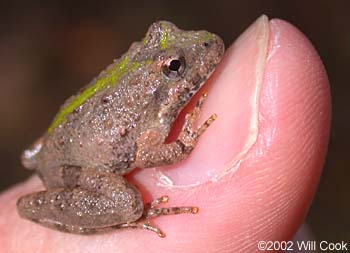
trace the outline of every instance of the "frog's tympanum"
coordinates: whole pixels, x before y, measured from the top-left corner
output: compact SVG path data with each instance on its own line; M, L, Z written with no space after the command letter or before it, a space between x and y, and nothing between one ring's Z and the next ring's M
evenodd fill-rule
M36 170L47 190L29 194L20 198L17 203L18 212L20 216L50 228L66 232L82 234L91 234L123 228L144 228L155 232L160 236L165 236L162 231L150 223L149 219L163 215L186 213L197 213L198 207L158 207L168 201L168 196L163 196L145 205L139 191L122 176L136 168L146 168L173 164L182 160L188 156L196 145L199 137L215 119L215 114L210 117L200 127L195 127L205 95L201 97L192 112L186 115L184 125L177 139L169 144L165 142L172 125L179 113L208 78L221 59L224 51L224 45L219 37L206 31L182 31L170 22L161 21L153 24L142 41L133 43L127 52L106 69L99 76L64 103L45 134L22 154L22 162L26 168Z

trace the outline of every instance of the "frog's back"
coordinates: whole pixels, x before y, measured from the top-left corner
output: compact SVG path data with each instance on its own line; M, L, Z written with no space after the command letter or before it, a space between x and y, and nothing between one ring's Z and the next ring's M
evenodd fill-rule
M69 98L62 106L49 129L40 140L29 149L24 152L22 159L24 166L30 169L35 169L43 171L47 169L57 168L63 165L68 165L109 170L122 174L132 169L135 152L135 141L140 132L152 121L152 117L156 117L156 113L153 96L146 96L148 88L144 78L147 74L147 67L142 62L137 64L137 69L135 63L127 63L125 59L131 54L123 56L104 71L94 80L76 95ZM116 80L115 76L122 70L123 75ZM87 97L92 90L98 91ZM126 66L129 70L123 70Z
M64 165L70 165L84 167L90 167L99 169L110 170L119 174L122 174L132 169L132 164L135 159L135 142L142 129L147 126L147 122L154 116L152 110L147 110L143 104L148 104L152 103L151 98L144 96L142 101L130 101L130 97L137 97L146 92L141 89L130 89L130 80L125 80L129 76L126 76L114 87L107 88L95 94L71 113L67 115L64 121L58 126L48 131L44 136L41 150L38 154L38 168L49 168L58 167ZM71 97L62 107L69 105L77 97Z

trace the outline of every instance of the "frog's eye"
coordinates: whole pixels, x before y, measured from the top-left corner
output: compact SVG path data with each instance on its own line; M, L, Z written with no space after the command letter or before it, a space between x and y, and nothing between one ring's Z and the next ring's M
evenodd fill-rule
M177 56L175 57L169 58L168 60L163 63L162 70L166 77L171 78L177 78L181 77L185 70L186 66L185 58L182 56Z

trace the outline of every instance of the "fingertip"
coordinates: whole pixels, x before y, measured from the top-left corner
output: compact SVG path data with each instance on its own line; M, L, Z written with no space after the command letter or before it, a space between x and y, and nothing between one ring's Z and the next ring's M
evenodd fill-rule
M255 223L259 229L254 231L256 240L269 239L277 240L288 239L292 236L306 215L316 189L322 169L327 148L330 125L330 95L327 74L320 58L310 42L298 29L285 21L273 19L270 23L270 42L264 70L264 79L259 99L259 135L255 144L243 161L235 176L241 176L244 186L242 190L258 197L259 201L247 200L237 197L236 202L241 202L254 213L244 219L247 225ZM270 233L265 233L268 228Z

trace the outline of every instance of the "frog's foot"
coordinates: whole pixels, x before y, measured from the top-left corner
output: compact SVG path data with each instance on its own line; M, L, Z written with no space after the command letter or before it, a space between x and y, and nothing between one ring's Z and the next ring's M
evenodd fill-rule
M185 213L190 213L194 214L198 213L198 207L177 207L159 208L155 207L160 204L169 202L169 197L165 195L160 197L145 205L145 209L142 217L137 221L129 223L120 224L114 227L115 229L126 228L137 228L149 230L154 232L160 237L166 237L165 233L159 228L151 223L149 219L165 215L171 215Z
M199 118L202 106L207 96L207 93L203 93L192 112L187 114L186 113L184 125L180 134L177 142L181 142L185 147L185 149L191 151L195 146L199 138L211 124L217 117L217 115L216 114L212 114L205 122L198 127L195 127L195 123L198 119Z

